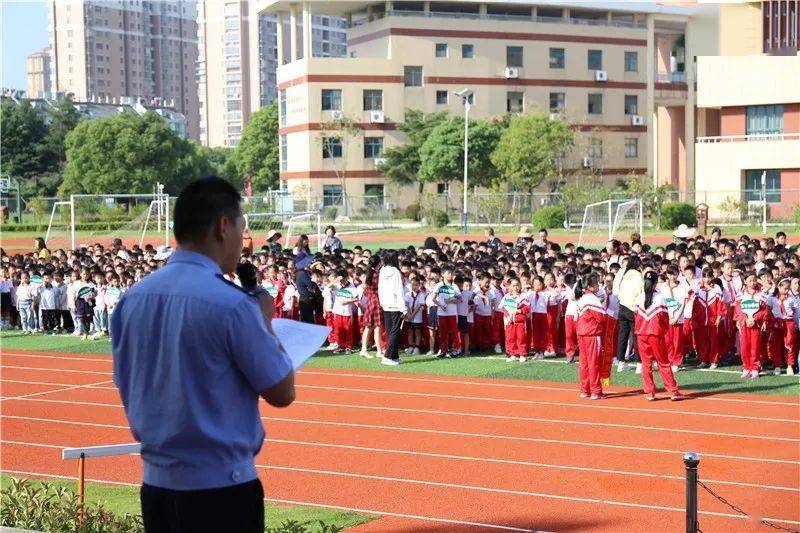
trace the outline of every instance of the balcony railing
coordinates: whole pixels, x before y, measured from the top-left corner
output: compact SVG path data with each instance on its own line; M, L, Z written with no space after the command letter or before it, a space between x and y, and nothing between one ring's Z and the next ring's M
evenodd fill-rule
M670 73L656 73L655 77L655 81L659 83L686 83L686 72L672 72Z
M638 29L646 29L646 23L639 22L599 19L571 18L540 16L505 14L488 14L482 15L478 13L462 12L452 12L397 10L392 10L387 12L375 13L371 21L367 18L360 19L352 22L349 27L355 27L389 16L414 17L437 18L447 18L497 20L520 21L530 21L534 22L616 27Z
M775 134L762 134L740 135L716 136L711 136L697 137L696 142L705 144L708 143L746 142L784 141L791 140L800 140L800 133L779 133Z

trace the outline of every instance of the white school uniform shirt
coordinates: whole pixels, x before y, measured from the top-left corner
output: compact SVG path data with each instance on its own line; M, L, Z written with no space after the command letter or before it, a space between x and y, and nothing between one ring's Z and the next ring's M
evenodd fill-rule
M408 322L414 324L422 324L423 312L426 305L427 296L426 291L422 290L415 295L410 290L405 296L406 307L409 314Z
M493 312L493 301L490 294L491 288L484 292L479 288L476 292L476 296L474 300L475 306L474 314L480 316L491 316ZM487 298L488 302L484 300L481 296L485 296Z
M619 305L619 301L618 296L610 292L603 295L602 303L605 310L606 315L616 320L618 319Z
M356 287L350 283L344 287L335 286L333 293L333 303L332 310L334 314L342 316L353 316L354 306L351 302L357 293Z
M567 300L567 304L565 312L565 316L570 317L577 321L578 314L578 310L577 301L575 298L574 287L567 286L564 292L564 296Z
M773 315L776 319L794 319L797 314L797 304L795 299L791 294L787 294L786 299L781 301L778 295L767 297L767 303Z
M563 298L563 294L560 288L554 287L546 287L543 292L547 295L547 306L554 306L559 305Z
M17 287L16 293L17 307L32 307L34 298L36 293L33 286L29 282L26 286L21 284Z
M664 303L667 309L671 321L675 318L684 302L688 305L688 290L686 284L680 284L674 288L669 286L668 282L660 284L657 288L658 292L662 295ZM686 318L685 311L679 315L676 324L683 324Z
M40 301L40 309L45 310L57 310L58 290L52 283L49 289L46 285L42 284L38 290Z
M434 291L435 285L431 287L426 286L425 290L426 294L425 304L427 308L429 315L433 309L437 307L435 300L436 294Z
M724 289L723 295L724 301L727 305L734 305L737 300L741 295L744 289L743 280L738 276L732 276L732 279L729 281L724 278L724 275L717 278L721 281Z
M326 313L332 311L333 301L333 292L331 288L326 285L321 290L323 298L323 311Z
M530 314L532 315L535 313L547 313L548 296L545 290L537 292L532 290L528 295L528 299L530 308Z
M0 281L0 293L11 293L13 288L13 281L9 279L5 279L5 280Z
M442 282L436 285L433 292L435 293L438 301L438 316L457 316L458 312L457 303L453 301L447 304L445 300L449 300L454 298L461 293L453 284L446 284Z
M800 294L794 296L795 306L795 322L798 329L800 329Z
M95 309L104 310L106 309L105 299L106 285L102 285L96 288Z
M294 298L296 297L297 293L296 287L292 284L287 284L284 292L283 299L283 311L292 311L294 307Z
M490 286L486 293L489 300L490 306L493 311L501 311L498 307L500 302L504 295L502 289L498 288L494 284L490 284Z
M58 310L68 310L67 293L68 286L63 282L59 284L54 282L53 285L57 288L58 292L58 296L57 307Z
M469 309L469 304L470 300L474 297L473 291L461 290L460 292L461 300L456 304L458 316L467 316L470 314Z

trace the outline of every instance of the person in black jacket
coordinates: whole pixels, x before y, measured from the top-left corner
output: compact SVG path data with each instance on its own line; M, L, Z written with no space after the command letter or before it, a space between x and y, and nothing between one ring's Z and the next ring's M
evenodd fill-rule
M322 299L319 287L312 279L309 268L315 259L309 254L301 253L297 258L295 262L296 272L295 279L295 283L299 298L300 322L315 324L315 311Z

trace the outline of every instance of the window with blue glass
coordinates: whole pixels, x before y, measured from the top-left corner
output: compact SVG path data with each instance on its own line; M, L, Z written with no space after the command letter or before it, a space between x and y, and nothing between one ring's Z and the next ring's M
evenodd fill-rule
M286 97L286 90L279 90L279 104L280 110L279 114L280 118L280 125L285 125L286 123L287 104Z
M380 158L383 154L383 137L364 137L364 158L369 159Z
M769 170L748 170L745 172L744 197L745 201L759 201L763 200L761 178L762 174L766 171L766 197L767 203L781 203L781 173L780 169L771 169Z
M748 106L746 110L746 135L757 135L780 134L784 132L783 117L783 104L776 104L774 105L768 105Z
M335 137L325 137L322 141L322 155L323 159L338 158L342 157L342 147L341 138Z
M331 110L341 110L341 90L323 89L321 94L322 102L322 111Z

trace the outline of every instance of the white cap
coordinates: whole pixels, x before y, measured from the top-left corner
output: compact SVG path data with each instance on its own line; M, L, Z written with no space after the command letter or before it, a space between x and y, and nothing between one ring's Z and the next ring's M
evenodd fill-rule
M156 260L166 260L172 255L173 251L171 247L164 245L157 247L156 252L153 258Z

